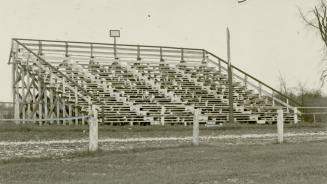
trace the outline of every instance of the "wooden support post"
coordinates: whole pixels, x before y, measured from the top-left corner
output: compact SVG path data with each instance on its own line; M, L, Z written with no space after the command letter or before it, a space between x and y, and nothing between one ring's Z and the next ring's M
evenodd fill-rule
M90 115L91 115L89 123L89 151L92 152L97 151L98 149L98 117L97 112L94 108L94 106L92 106Z
M41 75L39 70L38 75L38 99L39 97L38 101L38 105L37 103L39 110L38 109L39 119L39 125L42 125L42 121L41 120L43 116L42 110L42 106L43 104L41 98L42 100L42 95L43 95L45 94L41 92L43 91L41 80Z
M222 60L218 59L218 64L219 74L221 74L221 61Z
M141 61L140 52L140 47L141 46L137 45L137 61Z
M244 84L246 90L247 88L248 83L247 85L248 77L245 73L244 75Z
M44 119L47 119L48 117L48 106L47 97L48 99L47 91L45 91L43 95L45 96L43 96L44 98L43 99L44 103L43 101L44 107ZM46 87L44 86L43 86L44 88ZM43 123L48 123L46 122L45 122Z
M278 143L281 144L283 143L284 124L283 111L284 110L280 109L278 110L277 111L277 115L278 113L277 120L277 127L278 139Z
M18 99L15 100L14 113L15 122L16 124L20 124L22 122L19 121L20 117L20 105L18 97L15 97ZM18 95L19 94L15 95L18 96Z
M66 118L66 108L65 99L63 98L65 93L65 89L66 83L65 85L65 80L66 79L62 78L62 92L63 90L62 99L62 117L65 118ZM66 125L66 121L67 120L63 119L63 125Z
M298 122L298 108L296 107L294 107L294 124L297 124Z
M35 112L36 110L36 89L34 85L33 88L33 93L32 97L33 95L32 100L33 104L32 105L33 111L31 112ZM36 117L37 119L36 114L37 113L32 113L33 115L32 119L33 117L33 122L35 125L36 121Z
M184 63L185 62L184 57L184 49L182 47L181 52L181 59L180 63Z
M72 105L70 104L68 104L68 110L69 116L68 114L69 118L73 117L72 116ZM70 119L69 120L69 125L72 125L73 121L74 120Z
M92 60L94 57L93 52L94 48L93 50L93 44L91 42L90 49L90 56Z
M65 101L66 100L62 99L62 117L64 118L68 117L66 115L66 106ZM67 120L63 119L63 125L66 125L66 121Z
M164 61L163 56L162 47L160 47L160 62L163 62Z
M258 88L259 98L263 97L262 96L262 86L260 82L258 84Z
M103 104L101 108L101 112L102 116L101 114L102 118L102 125L106 124L105 123L105 117L104 110L104 106Z
M21 123L17 120L20 119L19 114L19 108L20 110L19 103L19 96L17 90L18 92L18 86L17 88L18 83L16 83L16 74L18 73L17 71L17 67L15 61L13 61L12 66L12 91L13 99L14 111L14 115L15 123L17 124Z
M202 64L206 64L207 63L206 56L206 52L204 49L202 52Z
M22 118L22 120L23 118L22 123L25 124L26 114L25 116L26 105L26 99L25 95L26 95L25 91L26 87L25 80L25 66L22 66L21 77L21 87L22 99L21 104ZM25 100L23 100L24 98Z
M193 126L193 134L192 143L194 146L198 146L199 144L199 123L200 109L195 109L194 113Z
M78 92L76 85L74 91L75 105L75 116L77 116L78 112L78 107L77 109L78 103L78 99L77 90ZM78 125L78 119L75 119L75 124Z
M59 126L60 123L60 119L59 121L60 115L60 103L59 96L57 93L56 98L57 98L56 111L57 123Z
M316 115L317 114L313 113L313 123L316 123Z
M116 41L116 37L114 37L114 59L117 60L118 60L117 53L117 48Z
M232 70L231 60L230 51L230 33L228 27L227 29L227 51L228 69L228 74L229 92L229 123L234 123L233 110L233 87Z
M32 118L31 115L31 103L30 100L27 104L27 119L31 119Z
M287 109L286 111L288 114L289 110L289 101L287 97L286 101L287 105L286 107Z
M274 92L272 92L272 106L275 106L275 101Z

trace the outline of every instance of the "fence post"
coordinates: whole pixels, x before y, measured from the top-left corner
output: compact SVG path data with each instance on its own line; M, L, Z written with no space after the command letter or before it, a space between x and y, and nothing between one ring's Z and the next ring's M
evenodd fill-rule
M166 109L165 111L165 106L162 105L161 110L161 115L160 119L161 117L160 121L161 125L165 125L165 113Z
M297 107L294 107L294 124L297 124L298 122L298 111Z
M199 144L199 121L200 109L195 109L194 113L193 126L193 137L192 142L194 146L198 146Z
M284 124L283 115L283 111L284 110L280 109L278 110L277 111L277 115L278 113L277 120L277 127L278 139L278 143L281 144L283 143L283 134Z
M91 111L91 115L89 123L89 151L92 152L97 151L98 149L98 117L97 110L92 105Z

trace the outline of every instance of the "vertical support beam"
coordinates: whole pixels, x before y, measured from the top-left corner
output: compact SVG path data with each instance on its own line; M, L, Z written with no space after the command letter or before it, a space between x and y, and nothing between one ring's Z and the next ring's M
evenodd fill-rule
M232 71L231 61L230 50L230 33L228 27L227 30L227 53L228 69L228 73L229 91L229 123L233 123L234 122L233 111L233 88Z
M94 58L93 49L94 51L93 45L91 42L90 47L90 56L92 60Z
M117 60L118 59L117 54L117 50L116 41L116 37L114 37L114 58Z
M281 109L280 109L278 110L277 111L277 115L278 113L277 120L277 127L278 139L278 143L281 144L283 143L284 126L283 110Z
M162 47L160 47L160 62L163 62L165 60L163 58L163 54Z
M289 113L289 99L287 97L286 101L287 105L287 113Z
M104 125L105 121L104 123L105 119L104 109L104 105L103 104L101 108L102 118L102 125Z
M32 88L33 92L32 96L33 94L32 100L33 104L32 105L33 111L31 112L35 112L36 110L35 111L36 107L36 89L34 85L33 84L33 90ZM34 125L36 122L36 117L37 119L36 114L37 113L33 113L33 118L32 116L33 120ZM36 82L35 80L34 83Z
M20 108L22 111L22 123L25 124L26 114L25 116L26 104L25 91L26 87L25 82L25 65L22 66L21 77L21 85L22 99L25 99L25 101L21 101L21 103L20 103L22 107Z
M68 104L68 114L69 118L73 117L72 116L72 105L70 104ZM70 119L69 120L69 125L72 125L73 121L74 120Z
M66 84L65 85L65 80L66 79L62 78L62 92L63 90L62 99L62 117L65 118L66 118L66 106L64 97ZM67 120L63 119L63 125L66 125L66 121Z
M180 63L184 63L185 62L184 57L184 50L185 49L181 48L181 59Z
M221 64L221 60L219 58L218 61L219 72L221 75L221 67L222 69Z
M75 104L75 116L79 115L78 114L78 107L77 109L78 103L78 98L77 91L78 91L76 86L74 90ZM75 119L75 125L78 125L78 119Z
M263 97L262 96L262 87L261 83L258 83L258 88L259 98Z
M274 92L272 90L272 106L275 106L275 101Z
M43 41L39 41L38 46L38 55L41 55L39 56L43 55L42 42Z
M39 102L38 106L39 110L38 109L39 119L39 125L43 124L42 123L41 118L42 120L43 115L42 110L42 106L43 104L41 98L42 100L42 95L45 95L41 92L43 91L42 87L41 78L40 70L38 73L38 99L39 97L38 104Z
M60 122L60 119L59 121L60 115L60 99L58 93L56 96L57 105L56 103L56 111L57 123L59 126Z
M296 107L294 107L294 124L297 124L298 122L298 108Z
M141 61L140 52L140 47L141 46L137 45L137 61Z
M14 59L12 66L12 91L13 99L14 111L14 115L15 123L18 124L20 123L18 119L20 119L19 115L20 113L20 109L19 104L20 106L19 99L18 87L19 83L17 82L16 81L16 76L18 72L17 70L17 66Z
M66 104L64 99L62 99L62 117L64 118L68 117L66 115ZM67 120L63 119L63 125L66 125L66 121Z
M48 104L47 100L48 96L47 91L44 91L43 95L44 99L43 97L44 111L44 119L47 119L48 117ZM44 88L46 87L44 86L43 86ZM46 123L45 121L44 123Z
M49 79L50 84L49 93L49 103L50 101L49 107L50 107L53 109L50 109L49 115L50 113L50 118L53 119L54 116L52 115L54 114L53 111L54 110L52 107L54 104L53 105L54 101L53 94L54 93L53 86L54 85L53 78L53 73L51 69L50 68ZM50 119L50 124L53 124L53 120L51 120Z
M206 56L206 52L204 49L202 52L202 64L206 64L207 63Z
M69 51L68 48L69 50L68 46L69 48L68 43L69 42L65 42L65 57L69 57Z
M193 126L193 134L192 143L194 146L198 146L199 144L199 123L200 109L195 109L194 113Z
M244 83L245 89L247 89L248 81L248 77L245 73L244 76Z
M316 115L317 114L313 113L313 123L316 123Z

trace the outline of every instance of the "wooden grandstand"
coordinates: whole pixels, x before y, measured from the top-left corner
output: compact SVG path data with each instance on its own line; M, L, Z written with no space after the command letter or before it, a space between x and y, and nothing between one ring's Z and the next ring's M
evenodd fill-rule
M199 49L154 46L113 44L25 39L13 39L9 62L12 66L13 76L13 97L15 113L15 119L55 119L47 122L55 124L81 124L86 123L80 119L64 121L56 118L73 117L87 115L91 106L96 107L100 123L108 125L159 125L176 124L187 125L192 124L195 109L201 109L201 123L216 124L228 122L229 104L229 89L227 70L228 65L224 60L205 50ZM235 122L256 123L273 123L277 121L276 110L282 108L286 122L298 122L296 102L264 83L236 67L232 65L233 73L233 114Z

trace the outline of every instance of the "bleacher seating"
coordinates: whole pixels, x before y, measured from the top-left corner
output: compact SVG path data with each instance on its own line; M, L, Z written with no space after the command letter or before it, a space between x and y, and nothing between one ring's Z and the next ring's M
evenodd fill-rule
M229 122L229 86L227 72L220 67L221 61L219 59L219 66L210 64L210 60L204 50L193 50L150 47L140 50L140 46L126 49L124 45L117 49L123 53L117 58L108 57L104 49L112 49L113 45L98 45L91 43L74 43L45 41L40 45L41 41L31 40L21 40L16 46L14 62L26 67L31 71L30 75L39 76L38 79L46 85L47 94L63 100L62 105L68 108L60 108L57 114L68 114L72 116L80 114L87 114L90 103L98 106L100 122L109 125L189 125L193 123L193 114L195 109L201 109L201 124L217 124ZM283 108L287 123L294 121L294 116L291 112L291 106L271 96L262 93L262 89L257 87L259 91L234 77L233 82L233 114L235 122L248 123L276 123L276 109ZM85 94L92 94L92 98L88 96ZM137 55L137 57L130 57L130 55ZM86 51L89 47L92 51ZM133 53L127 53L123 54L124 51ZM30 58L31 52L34 56ZM50 103L52 99L46 101ZM28 103L35 103L34 101Z

